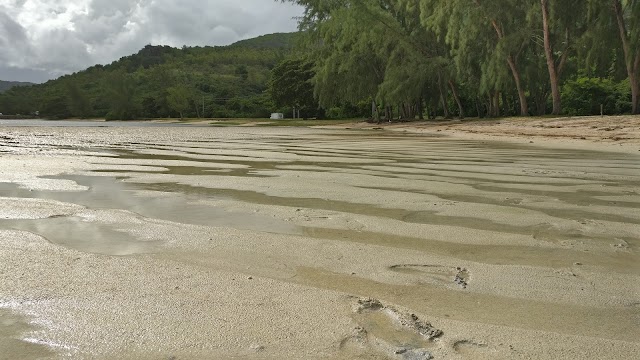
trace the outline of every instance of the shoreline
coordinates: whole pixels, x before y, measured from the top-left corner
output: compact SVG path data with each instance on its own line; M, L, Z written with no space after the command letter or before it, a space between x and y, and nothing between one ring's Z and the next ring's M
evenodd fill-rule
M634 116L582 117L534 118L522 118L518 117L493 119L415 121L402 123L359 123L346 126L323 126L319 128L336 129L346 129L381 130L436 135L444 135L460 139L470 139L484 141L495 141L522 144L532 144L541 143L558 148L567 149L597 150L628 153L632 154L640 152L640 115Z

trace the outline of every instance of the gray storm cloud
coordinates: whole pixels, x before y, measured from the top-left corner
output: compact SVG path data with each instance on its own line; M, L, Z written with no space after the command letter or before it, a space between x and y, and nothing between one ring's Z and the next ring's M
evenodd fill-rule
M122 57L136 52L147 44L181 46L225 45L243 39L269 33L294 31L296 27L294 17L301 14L301 8L269 0L128 0L0 0L0 80L42 81L83 69L92 65L109 63Z

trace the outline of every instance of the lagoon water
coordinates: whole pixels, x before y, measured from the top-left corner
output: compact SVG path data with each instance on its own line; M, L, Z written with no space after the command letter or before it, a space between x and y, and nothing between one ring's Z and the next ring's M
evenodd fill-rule
M173 123L164 123L148 121L114 121L92 120L51 120L29 119L0 119L0 126L13 127L164 127L185 126L185 124Z

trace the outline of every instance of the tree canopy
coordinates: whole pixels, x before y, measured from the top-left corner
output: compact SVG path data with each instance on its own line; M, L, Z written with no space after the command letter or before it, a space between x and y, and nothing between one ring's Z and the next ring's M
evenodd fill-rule
M388 116L412 117L421 115L423 106L428 114L463 117L466 113L483 116L578 113L593 113L602 106L608 112L639 112L638 91L640 72L640 1L636 0L391 0L288 0L304 7L304 15L300 21L300 29L304 32L307 57L315 64L314 89L320 104L326 107L344 101L355 103L369 99L374 102L374 108L383 108ZM583 94L584 89L596 89L588 101L581 102L571 97ZM572 103L564 109L563 103Z

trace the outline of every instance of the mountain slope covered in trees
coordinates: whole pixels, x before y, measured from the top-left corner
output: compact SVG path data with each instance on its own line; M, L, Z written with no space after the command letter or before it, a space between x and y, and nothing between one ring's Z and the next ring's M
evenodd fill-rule
M173 117L263 117L275 109L266 90L272 68L290 52L296 34L271 34L221 47L185 47L178 49L166 46L147 46L134 55L124 57L108 65L100 65L38 85L11 89L0 96L0 111L6 114L29 114L38 111L42 116L54 118L81 117L102 117L118 119Z
M2 93L9 90L14 87L21 86L26 86L33 85L33 83L26 82L6 81L0 80L0 93Z

